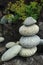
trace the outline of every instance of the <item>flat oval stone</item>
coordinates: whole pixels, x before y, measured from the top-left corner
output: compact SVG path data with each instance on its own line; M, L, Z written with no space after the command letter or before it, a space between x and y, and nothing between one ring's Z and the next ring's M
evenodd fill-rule
M24 36L29 36L37 34L39 31L39 27L35 24L31 26L27 26L23 25L19 28L19 33Z
M15 45L19 45L21 43L18 41L16 42L8 42L5 46L6 48L10 48L14 46Z
M21 37L20 40L20 44L24 47L29 48L37 46L40 42L40 37L36 35L35 36L27 37Z
M37 22L34 18L31 17L27 17L23 23L25 25L31 25Z
M4 37L0 37L0 42L3 42L4 41Z
M21 46L20 45L16 45L14 46L9 49L2 55L1 60L3 61L7 61L11 59L17 55L20 51L21 50Z
M30 49L22 48L19 54L20 56L27 57L31 56L35 54L37 50L37 47L34 47Z
M8 42L5 46L6 48L10 48L14 46L15 45L17 44L14 42Z

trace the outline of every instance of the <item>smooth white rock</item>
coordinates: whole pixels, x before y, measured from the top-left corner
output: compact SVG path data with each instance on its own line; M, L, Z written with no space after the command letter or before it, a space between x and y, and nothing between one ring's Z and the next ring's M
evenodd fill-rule
M14 42L8 42L5 46L6 48L10 48L14 46L15 45L17 44Z
M0 42L3 42L4 41L4 37L0 37Z
M8 42L5 46L6 48L10 48L14 46L15 45L19 45L21 43L18 41L16 42Z
M23 23L25 25L31 25L37 22L34 18L31 17L27 17Z
M31 56L35 54L37 50L37 47L34 47L30 49L22 48L19 54L20 56L27 57Z
M29 48L37 46L40 42L40 37L36 35L35 36L27 37L21 37L20 40L20 44L24 47Z
M27 26L23 25L19 28L19 33L24 36L29 36L37 34L39 31L39 26L35 24L31 26Z
M14 46L9 49L2 55L1 60L3 61L7 61L11 59L17 55L20 51L21 50L21 46L20 45L16 45Z

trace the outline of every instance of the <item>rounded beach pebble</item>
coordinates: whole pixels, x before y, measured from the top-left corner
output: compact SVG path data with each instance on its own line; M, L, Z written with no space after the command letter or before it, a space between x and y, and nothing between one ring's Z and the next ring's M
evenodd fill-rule
M19 28L19 33L24 36L29 36L37 34L39 31L39 27L35 24L31 26L27 26L23 25Z
M0 42L3 42L4 41L4 37L0 37Z
M36 35L35 36L27 37L21 37L20 40L20 44L24 47L29 48L37 46L40 42L40 37Z
M31 17L27 17L23 23L25 25L31 25L37 22L36 20Z
M10 48L14 46L15 45L19 45L20 44L18 40L17 42L8 42L5 46L6 48Z
M34 47L30 49L22 48L19 54L20 56L27 57L31 56L35 54L37 50L37 47Z
M17 44L14 42L8 42L5 47L8 48L10 48L14 46L15 45Z
M14 46L9 49L2 55L1 60L3 61L7 61L11 59L17 55L20 51L21 50L21 46L20 45L16 45Z

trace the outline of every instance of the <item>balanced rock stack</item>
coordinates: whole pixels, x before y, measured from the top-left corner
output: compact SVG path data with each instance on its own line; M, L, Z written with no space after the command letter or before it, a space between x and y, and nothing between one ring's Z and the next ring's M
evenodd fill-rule
M22 47L22 48L19 54L20 54L20 56L26 57L31 56L35 54L37 50L37 47L36 47L40 42L40 37L36 35L39 31L39 26L35 24L37 21L31 17L30 17L26 18L26 19L23 23L23 25L19 28L19 32L22 36L20 39L20 44Z
M37 35L35 35L39 32L39 28L38 25L35 24L37 21L31 17L30 17L26 18L26 19L23 23L23 25L19 28L19 32L22 36L19 41L15 42L9 42L4 46L9 49L2 55L1 60L2 61L7 61L11 59L19 54L20 56L27 57L31 56L35 54L37 50L37 46L40 42L40 45L42 43L43 45L43 39L39 39L41 38ZM0 38L2 40L0 42L4 40L4 38Z

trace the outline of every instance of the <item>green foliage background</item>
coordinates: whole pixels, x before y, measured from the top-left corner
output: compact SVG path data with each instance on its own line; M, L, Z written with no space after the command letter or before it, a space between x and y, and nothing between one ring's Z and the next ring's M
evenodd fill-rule
M7 8L6 6L5 12L8 13L5 17L5 18L9 20L10 19L10 21L14 22L18 20L25 20L26 18L31 16L32 17L37 20L39 18L40 12L42 8L42 4L35 1L33 2L28 3L28 5L24 3L24 0L18 0L20 1L16 1L16 3L9 2ZM8 12L11 12L9 11L13 12L14 18L12 18L12 14L10 18L10 15ZM41 1L42 3L43 0ZM12 19L12 20L11 21L11 19Z

